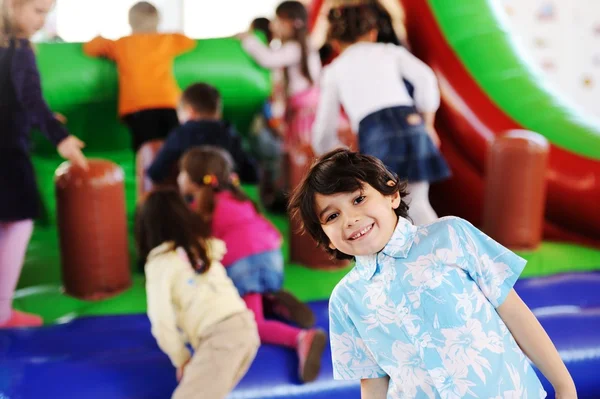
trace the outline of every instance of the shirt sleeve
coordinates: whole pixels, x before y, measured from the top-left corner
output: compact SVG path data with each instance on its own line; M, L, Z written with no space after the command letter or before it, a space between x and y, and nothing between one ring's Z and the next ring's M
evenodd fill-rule
M439 108L440 102L440 94L436 77L432 69L426 64L420 60L404 48L390 44L389 46L393 47L397 54L397 60L399 69L402 77L409 81L414 87L414 95L415 105L418 111L423 112L435 112Z
M24 50L19 52L21 58L15 60L12 70L16 94L20 103L27 112L32 125L40 129L41 133L45 135L55 146L68 136L68 133L64 126L56 119L43 97L40 76L34 53L31 47L27 46Z
M320 95L314 123L312 130L312 146L313 150L317 156L339 147L343 146L338 137L338 124L340 116L340 102L336 85L334 79L335 77L330 68L326 68L322 75L320 86Z
M146 266L146 283L147 305L147 313L151 323L151 332L161 350L166 353L175 367L180 367L192 356L186 346L186 341L178 329L173 301L173 286L176 279L177 268L172 265L151 265L158 260L150 260L150 264ZM184 262L177 257L174 257L173 262L177 261Z
M87 43L83 44L83 50L86 55L93 57L104 57L112 60L116 60L116 45L115 41L98 36Z
M341 304L334 292L331 298L329 307L330 329L330 339L332 355L333 373L334 379L339 380L354 380L386 377L387 375L377 363L371 351L360 336L356 327L350 318L348 311L348 304Z
M463 256L461 266L477 284L483 293L493 306L497 308L502 304L518 279L526 264L526 260L520 257L476 228L466 220L456 218L457 222L450 225L450 236L460 250ZM452 226L456 226L457 230L454 234Z
M146 172L148 176L155 183L164 181L170 174L173 166L179 159L183 153L183 149L179 139L179 134L177 129L170 133L156 156L156 158L148 168Z
M172 48L175 56L188 52L194 49L197 44L196 40L190 38L180 33L176 33L171 35L173 42Z
M247 53L254 58L257 63L264 68L272 69L277 68L281 68L296 65L301 62L301 49L298 43L287 43L283 45L278 49L272 49L263 43L254 35L248 35L242 42L242 46Z

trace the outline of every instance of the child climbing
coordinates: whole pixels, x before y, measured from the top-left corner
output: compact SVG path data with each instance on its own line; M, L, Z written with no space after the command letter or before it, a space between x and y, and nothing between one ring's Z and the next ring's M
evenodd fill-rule
M327 252L339 259L355 259L355 266L334 288L329 302L330 332L334 379L361 380L362 398L545 398L546 393L529 360L546 376L555 389L557 398L577 399L577 394L573 381L554 345L534 315L513 288L527 262L488 237L465 220L455 217L446 217L424 226L415 226L408 219L408 206L404 201L406 184L374 157L338 148L317 160L291 198L291 210L301 218L305 229Z
M241 190L237 177L233 172L233 163L228 153L215 147L206 146L192 149L182 157L178 181L181 193L187 198L191 207L210 223L212 235L226 243L227 251L223 261L227 271L247 305L255 314L262 343L279 345L295 349L299 358L299 378L305 382L313 381L319 375L321 355L327 338L322 330L310 328L316 323L312 311L289 293L282 290L283 276L283 258L281 250L282 239L279 233L259 212L256 206ZM265 319L265 310L273 312L275 316L294 322L303 329L278 321Z
M168 356L176 369L179 384L172 398L197 398L200 391L205 398L223 399L235 387L251 365L260 344L254 316L247 308L220 262L226 250L223 241L208 238L209 228L200 217L192 212L175 189L162 189L151 192L141 203L136 214L135 234L140 257L145 261L147 304L148 316L151 322L152 332L159 346ZM189 352L186 343L193 347L193 355Z
M285 147L290 148L296 148L310 143L310 137L311 127L314 120L314 111L318 98L318 91L315 85L318 81L321 69L321 64L319 54L310 44L308 29L308 19L307 10L300 1L284 1L276 9L276 16L272 25L274 36L281 40L282 44L280 48L274 50L261 42L250 32L238 36L242 39L242 46L256 61L261 66L274 70L283 69L286 101L286 120Z
M180 94L180 90L174 77L173 66L174 58L193 49L197 45L195 41L181 34L166 34L158 33L159 13L156 7L144 0L133 5L129 11L129 22L133 33L116 41L98 37L83 46L84 52L90 56L107 58L116 62L119 75L119 115L129 129L132 137L132 147L135 153L145 142L155 139L164 139L170 131L178 125L176 109Z
M439 150L440 141L434 127L434 119L440 100L436 77L431 69L404 48L391 44L377 43L377 14L371 2L366 1L352 1L349 7L342 0L339 7L332 7L329 13L329 38L340 54L324 71L321 82L321 95L313 131L312 143L315 153L321 154L341 145L336 134L337 110L342 104L358 137L359 148L362 153L372 155L382 160L384 164L404 179L408 179L411 209L409 215L416 224L424 224L437 220L437 215L429 203L429 183L449 178L450 170ZM408 80L414 88L414 99L410 96L403 79Z
M33 220L39 216L39 195L30 154L30 132L35 126L56 146L60 155L82 168L87 168L87 162L81 151L84 146L83 142L68 133L50 110L43 98L39 74L34 53L29 40L43 26L48 13L54 4L54 0L0 0L0 171L0 224L0 328L40 326L43 322L39 316L17 311L12 308L13 297L23 264L33 228Z
M256 183L258 179L258 173L254 159L243 149L241 138L233 126L222 119L222 102L220 94L216 88L205 83L196 83L189 86L183 93L179 103L178 114L181 125L171 132L147 171L148 176L156 183L162 182L170 175L173 165L176 165L181 156L190 148L203 145L213 145L224 149L230 153L234 160L237 172L242 182L247 183Z

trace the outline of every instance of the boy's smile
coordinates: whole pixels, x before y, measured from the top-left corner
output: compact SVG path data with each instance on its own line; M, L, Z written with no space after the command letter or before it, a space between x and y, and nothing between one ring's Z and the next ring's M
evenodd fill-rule
M397 193L391 196L385 196L368 184L364 182L363 189L355 192L341 193L330 195L316 194L315 199L317 209L323 230L330 241L329 246L349 255L356 256L374 254L384 248L392 235L397 222L397 217L394 211L400 204L400 195Z

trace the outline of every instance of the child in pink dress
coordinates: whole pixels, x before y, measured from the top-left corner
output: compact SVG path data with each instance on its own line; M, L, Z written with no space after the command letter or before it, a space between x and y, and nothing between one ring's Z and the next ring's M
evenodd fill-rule
M307 10L301 2L295 1L284 1L276 9L276 17L272 23L273 34L282 41L281 47L274 49L264 44L250 32L238 36L242 39L242 46L262 67L277 70L283 69L285 81L286 113L285 119L287 126L285 138L285 149L296 148L310 144L311 127L313 123L318 102L318 92L317 85L321 69L321 61L317 50L312 47L309 39Z
M249 309L254 312L261 342L284 346L295 349L299 358L299 377L304 382L313 381L319 374L321 357L326 340L323 330L310 328L314 325L314 316L308 307L300 302L290 294L282 290L283 278L283 258L281 250L282 237L266 218L261 215L256 206L240 189L238 177L233 173L233 162L230 155L225 151L216 147L202 146L188 151L181 160L178 182L180 190L192 208L202 216L211 226L212 236L226 242L227 252L222 262ZM273 310L276 316L290 320L305 328L298 328L279 321L265 319L263 303Z

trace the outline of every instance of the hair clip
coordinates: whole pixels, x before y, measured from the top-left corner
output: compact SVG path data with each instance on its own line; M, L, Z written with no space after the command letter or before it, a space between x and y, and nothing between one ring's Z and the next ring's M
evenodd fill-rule
M213 187L217 187L219 183L217 178L216 175L212 174L208 174L210 175L205 175L203 178L203 182L205 185L209 185Z
M232 173L230 177L231 183L233 186L237 187L240 185L240 181L239 177L236 173Z

